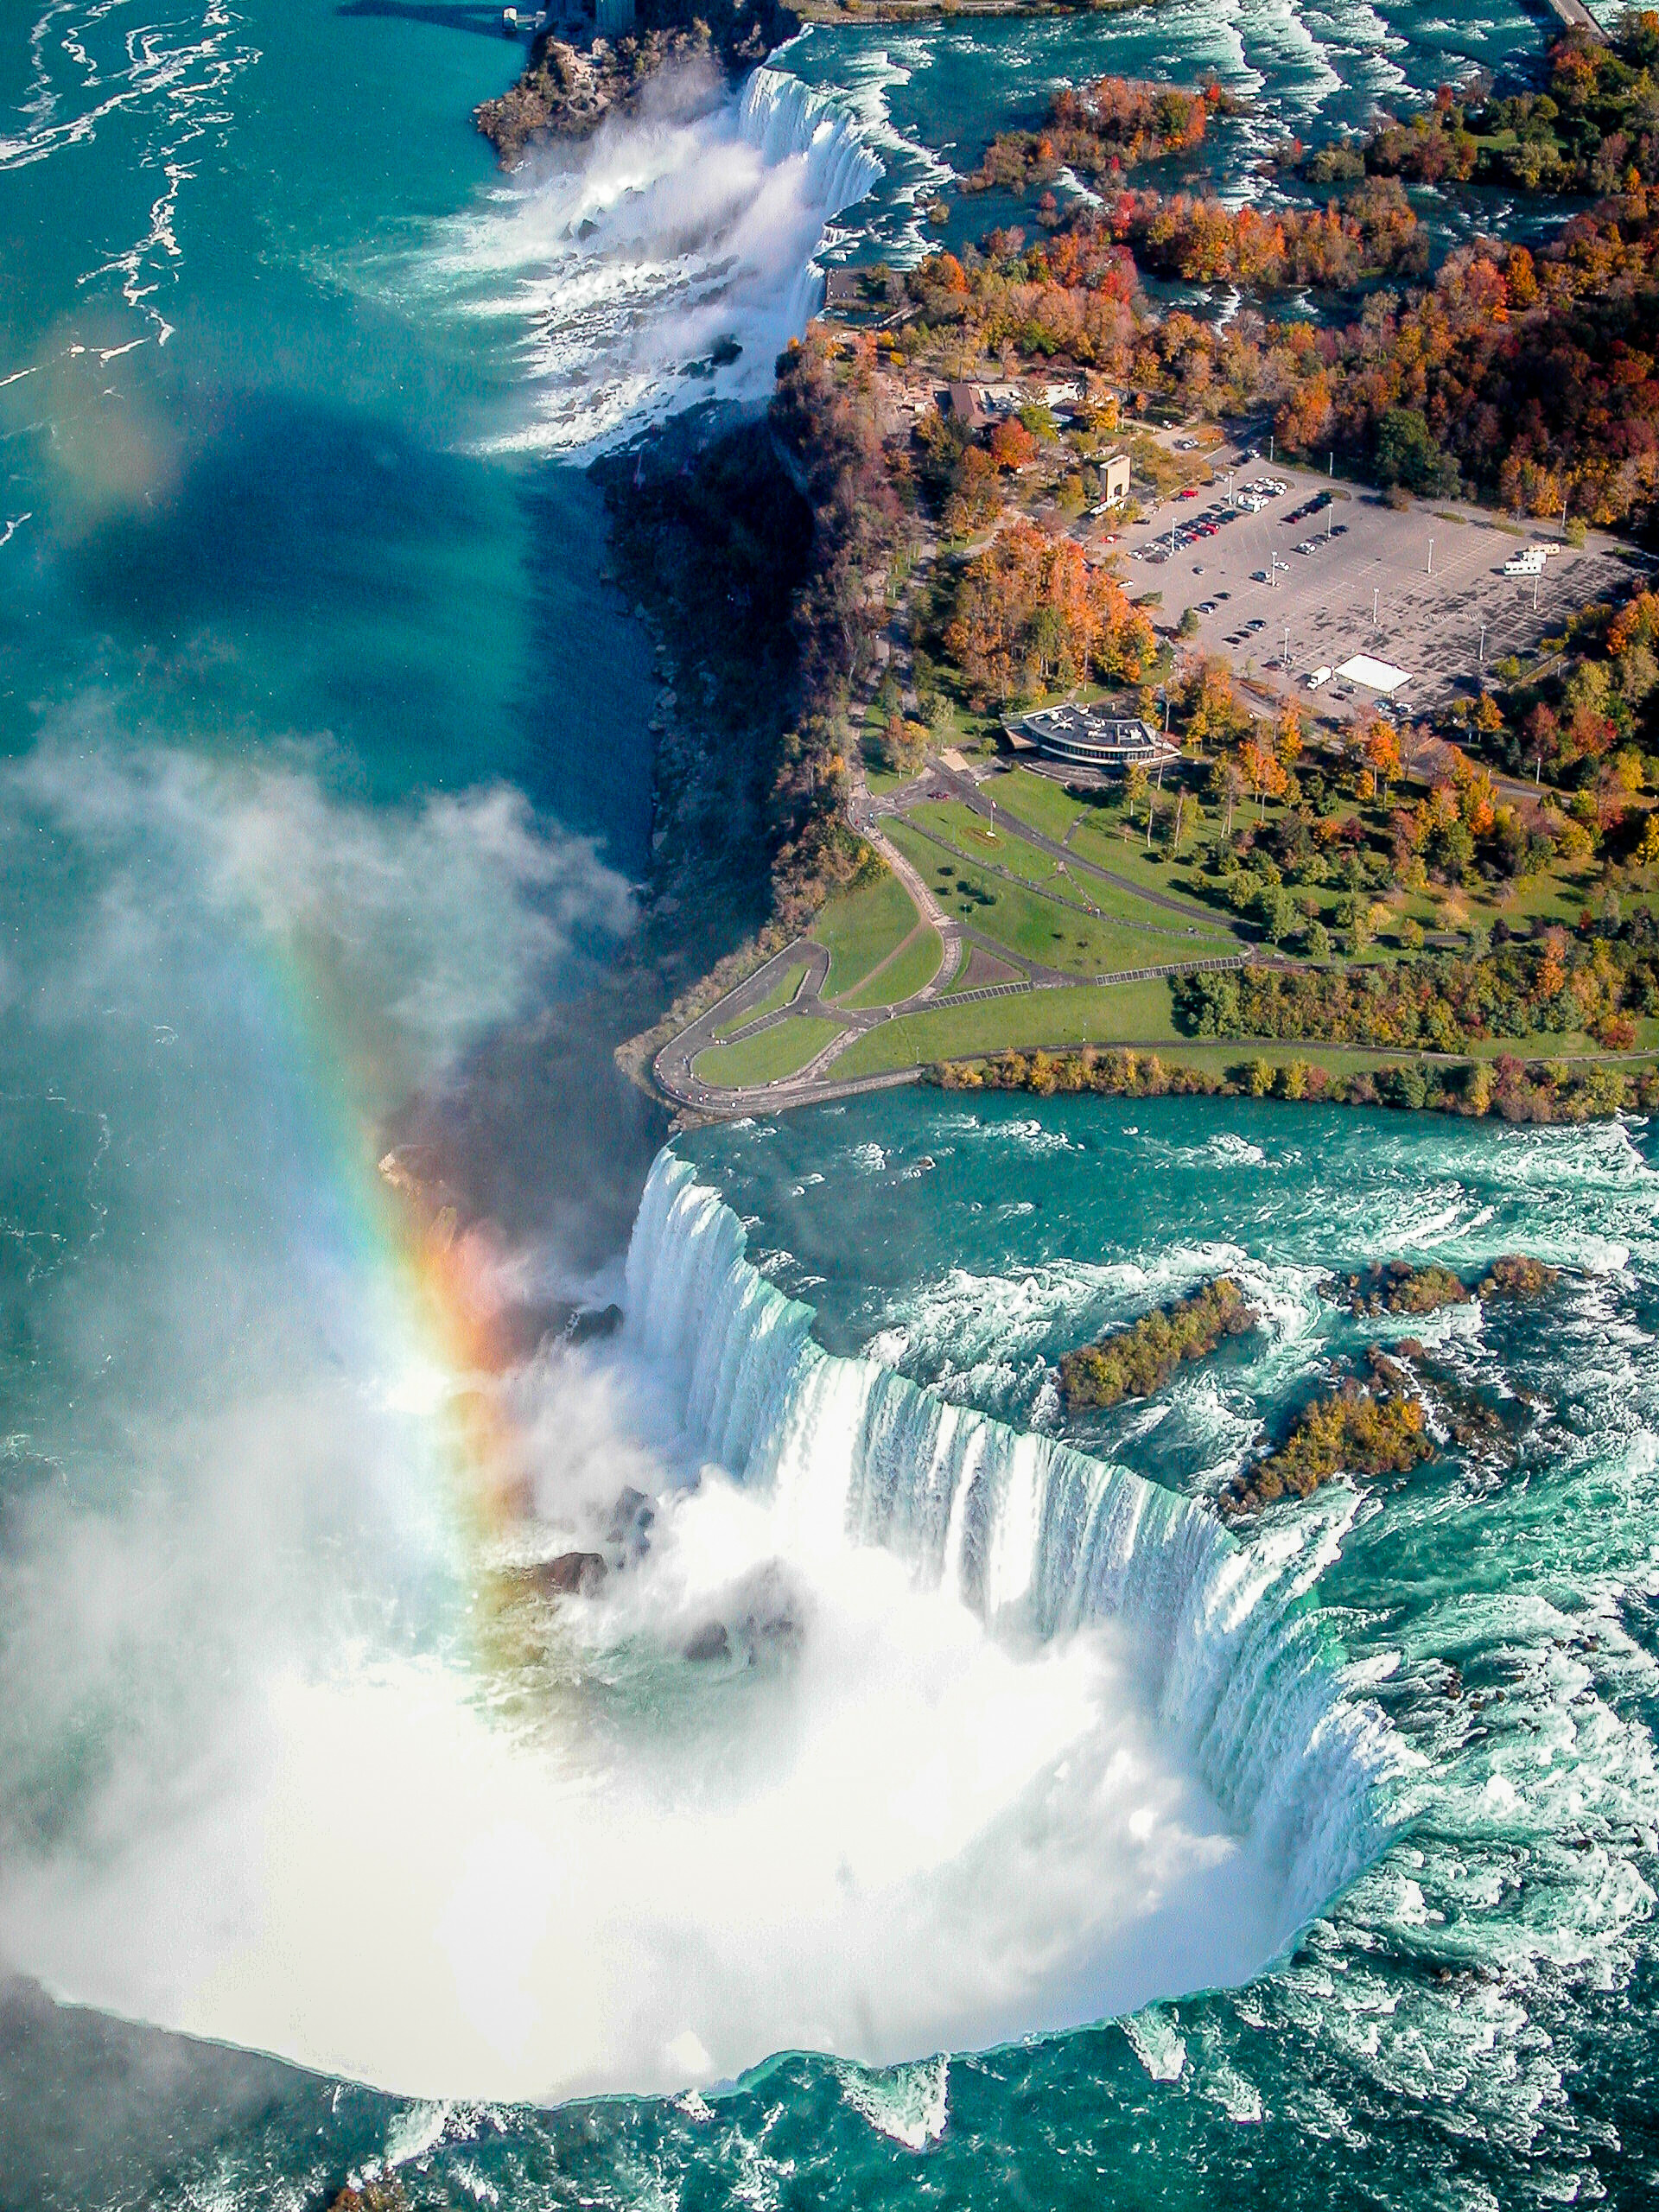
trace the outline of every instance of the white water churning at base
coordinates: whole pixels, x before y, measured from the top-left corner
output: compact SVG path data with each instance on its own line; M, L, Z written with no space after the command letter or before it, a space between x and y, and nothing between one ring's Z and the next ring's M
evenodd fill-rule
M945 1586L1000 1635L1053 1639L1109 1618L1128 1629L1147 1670L1156 1711L1229 1819L1281 1868L1298 1921L1312 1916L1376 1856L1388 1839L1387 1782L1400 1759L1397 1744L1379 1711L1344 1691L1338 1653L1297 1580L1257 1547L1240 1545L1205 1506L1046 1436L1020 1432L867 1360L831 1357L811 1338L812 1309L781 1295L747 1261L743 1225L689 1165L665 1150L652 1166L627 1258L628 1332L645 1355L685 1376L685 1426L699 1446L750 1488L770 1491L789 1540L806 1552L846 1542L879 1545L901 1556L926 1586Z

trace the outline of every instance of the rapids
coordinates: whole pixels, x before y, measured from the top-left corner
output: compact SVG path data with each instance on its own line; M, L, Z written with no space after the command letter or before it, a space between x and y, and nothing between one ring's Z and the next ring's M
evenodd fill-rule
M1510 1131L1266 1109L906 1097L683 1140L652 1179L621 1338L475 1371L493 1294L607 1298L655 1147L572 1011L625 936L650 845L650 651L602 574L604 515L570 457L709 397L753 397L835 258L905 260L1013 217L1005 202L934 198L1056 83L1102 69L1224 78L1256 104L1211 150L1225 194L1260 194L1259 154L1542 46L1517 0L1470 14L1411 0L1181 0L1121 14L814 29L739 90L694 87L569 161L504 183L467 119L518 66L493 10L319 0L39 0L1 34L0 721L0 1942L83 2006L8 1986L0 2013L0 2206L7 2212L327 2205L349 2176L395 2171L416 2206L986 2203L1494 2206L1653 2201L1659 1611L1659 1188L1647 1128ZM1530 1248L1573 1271L1548 1313L1448 1321L1432 1347L1471 1387L1534 1411L1513 1465L1450 1447L1403 1485L1334 1491L1227 1538L1206 1502L1361 1331L1331 1320L1319 1274L1402 1249L1465 1263ZM1225 1265L1246 1278L1262 1336L1122 1418L1065 1431L1051 1380L1058 1350ZM446 1100L516 1249L458 1252L441 1326L388 1218L374 1163L412 1088ZM655 1495L652 1547L601 1593L549 1614L523 1578L550 1548L594 1544L625 1481ZM480 1409L541 1515L510 1534L478 1523ZM725 1661L684 1656L718 1623Z

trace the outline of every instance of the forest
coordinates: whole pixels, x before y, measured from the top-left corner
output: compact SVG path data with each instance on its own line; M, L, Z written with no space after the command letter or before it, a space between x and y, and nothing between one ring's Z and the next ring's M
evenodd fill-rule
M1651 73L1659 58L1659 11L1631 10L1604 40L1584 29L1569 29L1550 51L1544 85L1495 92L1489 79L1440 89L1430 109L1403 118L1383 116L1361 146L1338 145L1301 156L1296 167L1305 181L1320 187L1367 173L1428 185L1474 182L1552 196L1605 197L1659 182L1659 94Z

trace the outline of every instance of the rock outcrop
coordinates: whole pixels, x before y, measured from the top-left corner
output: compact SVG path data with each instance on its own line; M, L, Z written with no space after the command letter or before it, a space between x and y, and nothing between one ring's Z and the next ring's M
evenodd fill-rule
M495 149L503 168L514 168L534 144L556 138L585 139L611 114L627 110L647 86L671 70L690 71L718 64L732 76L766 60L771 50L799 30L799 18L779 0L638 0L636 30L614 40L594 38L583 47L546 36L534 41L525 69L507 92L474 111L476 125Z
M594 1595L605 1581L609 1568L604 1557L600 1553L574 1549L538 1564L530 1571L537 1587L547 1595Z

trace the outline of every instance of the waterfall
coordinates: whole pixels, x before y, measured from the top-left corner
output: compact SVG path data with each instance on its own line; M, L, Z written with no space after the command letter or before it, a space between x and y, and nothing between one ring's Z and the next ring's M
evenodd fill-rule
M685 1377L685 1426L702 1448L747 1486L771 1491L789 1541L810 1549L846 1541L883 1546L906 1560L920 1580L950 1589L993 1630L1050 1637L1113 1617L1129 1629L1148 1673L1158 1713L1228 1818L1285 1869L1299 1919L1313 1916L1376 1857L1387 1838L1386 1779L1397 1758L1382 1715L1344 1692L1335 1650L1312 1606L1257 1548L1236 1542L1207 1507L1046 1436L1020 1432L867 1360L833 1357L811 1338L812 1309L783 1296L747 1262L743 1225L689 1165L664 1150L652 1167L627 1254L627 1329L644 1352Z
M760 149L769 168L801 156L805 157L805 195L829 216L839 213L863 197L884 175L882 164L864 144L848 111L791 75L764 67L755 69L745 83L739 105L738 133L745 142Z
M522 363L533 408L491 437L491 444L594 453L682 409L715 399L758 404L771 393L776 357L823 304L823 280L816 261L836 217L865 196L884 172L848 111L783 71L761 67L711 107L695 80L660 86L662 97L607 120L564 164L534 168L493 190L482 207L447 227L425 268L461 314L522 324Z

